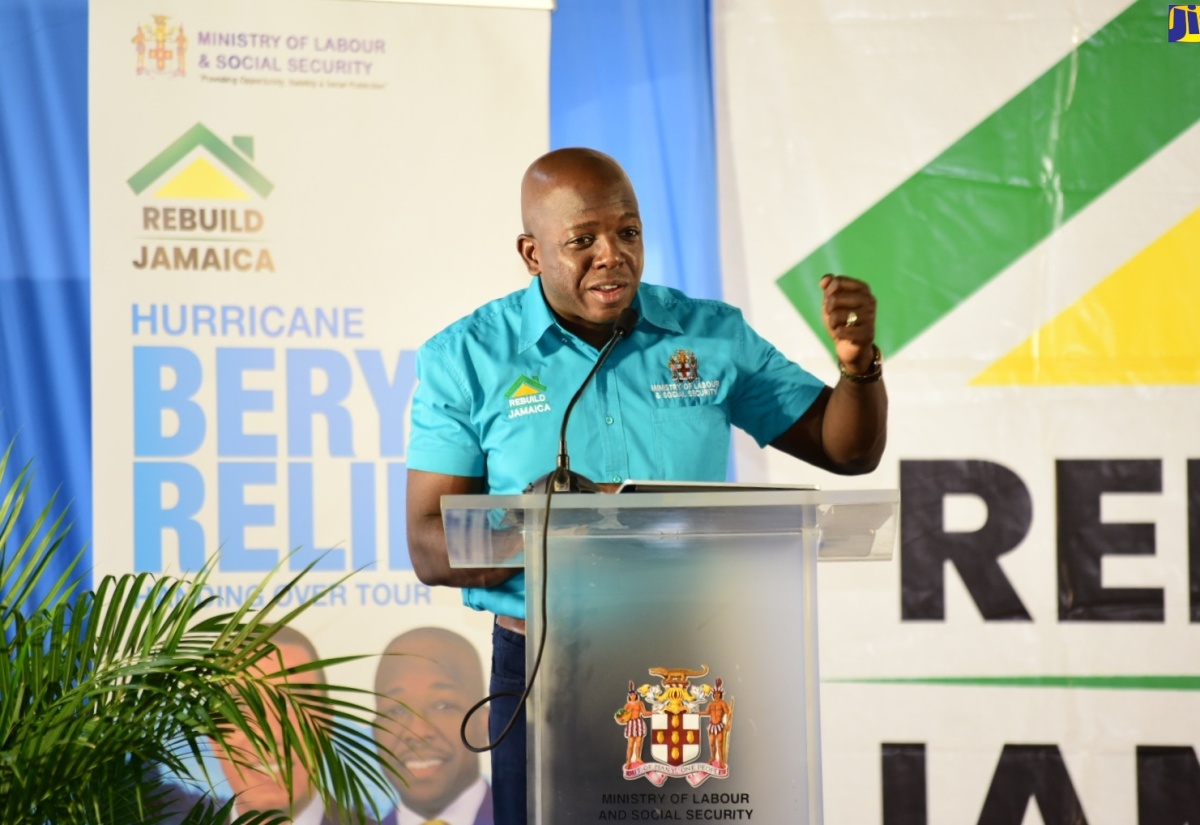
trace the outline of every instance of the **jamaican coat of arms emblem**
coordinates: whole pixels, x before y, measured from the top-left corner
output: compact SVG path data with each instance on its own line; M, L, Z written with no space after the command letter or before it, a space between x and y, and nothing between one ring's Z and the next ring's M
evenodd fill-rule
M651 668L648 673L660 677L661 684L636 686L630 680L625 704L614 713L614 720L623 727L627 745L623 774L625 779L632 780L644 777L658 787L671 777L683 777L694 788L710 778L726 778L728 774L728 755L733 716L733 698L726 697L722 678L717 678L714 685L703 684L693 685L691 679L708 675L708 665L702 665L702 670ZM642 761L646 737L650 739L650 761ZM698 761L706 744L708 761ZM706 731L701 731L702 719L706 724Z
M677 383L694 383L698 378L698 366L695 354L689 350L679 349L668 359L668 365L671 371L673 381Z

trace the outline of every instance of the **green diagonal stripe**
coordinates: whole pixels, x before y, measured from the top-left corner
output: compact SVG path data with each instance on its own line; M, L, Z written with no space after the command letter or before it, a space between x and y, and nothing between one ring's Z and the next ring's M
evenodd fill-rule
M890 678L840 679L822 680L829 683L860 684L962 686L973 687L1051 688L1093 690L1176 691L1200 691L1200 676L1181 675L1107 676L1080 676L956 677Z
M1200 119L1200 45L1166 43L1166 3L1137 1L923 168L778 279L778 285L823 341L818 278L829 271L867 279L880 302L879 345L891 354L903 347Z

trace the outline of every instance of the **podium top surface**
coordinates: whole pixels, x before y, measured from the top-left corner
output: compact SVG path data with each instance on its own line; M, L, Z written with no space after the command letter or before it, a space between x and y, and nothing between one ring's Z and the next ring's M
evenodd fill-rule
M892 558L898 531L899 492L895 490L851 490L779 489L749 486L743 489L657 493L602 494L555 493L547 515L545 494L443 496L442 509L452 567L522 567L525 551L540 546L542 531L547 530L551 542L569 539L607 539L652 542L700 540L704 536L740 537L794 535L799 545L815 549L818 560L884 560Z

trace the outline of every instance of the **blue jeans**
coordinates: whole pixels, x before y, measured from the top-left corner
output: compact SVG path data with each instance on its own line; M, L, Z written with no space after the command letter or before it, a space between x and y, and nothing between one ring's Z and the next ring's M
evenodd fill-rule
M523 708L508 736L490 752L491 756L495 825L527 825L527 783L526 716ZM517 695L496 696L490 704L489 717L489 739L494 742L517 709L520 693L525 689L525 636L496 625L493 630L492 672L489 693L511 692Z

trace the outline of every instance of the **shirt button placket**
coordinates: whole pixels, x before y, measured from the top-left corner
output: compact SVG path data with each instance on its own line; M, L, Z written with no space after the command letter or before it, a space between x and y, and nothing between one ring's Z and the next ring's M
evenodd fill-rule
M620 483L625 480L628 464L628 457L625 450L624 434L617 425L620 419L618 386L615 371L606 365L603 369L602 391L599 398L601 410L606 410L604 418L605 427L601 428L601 438L603 442L605 472L611 483Z

